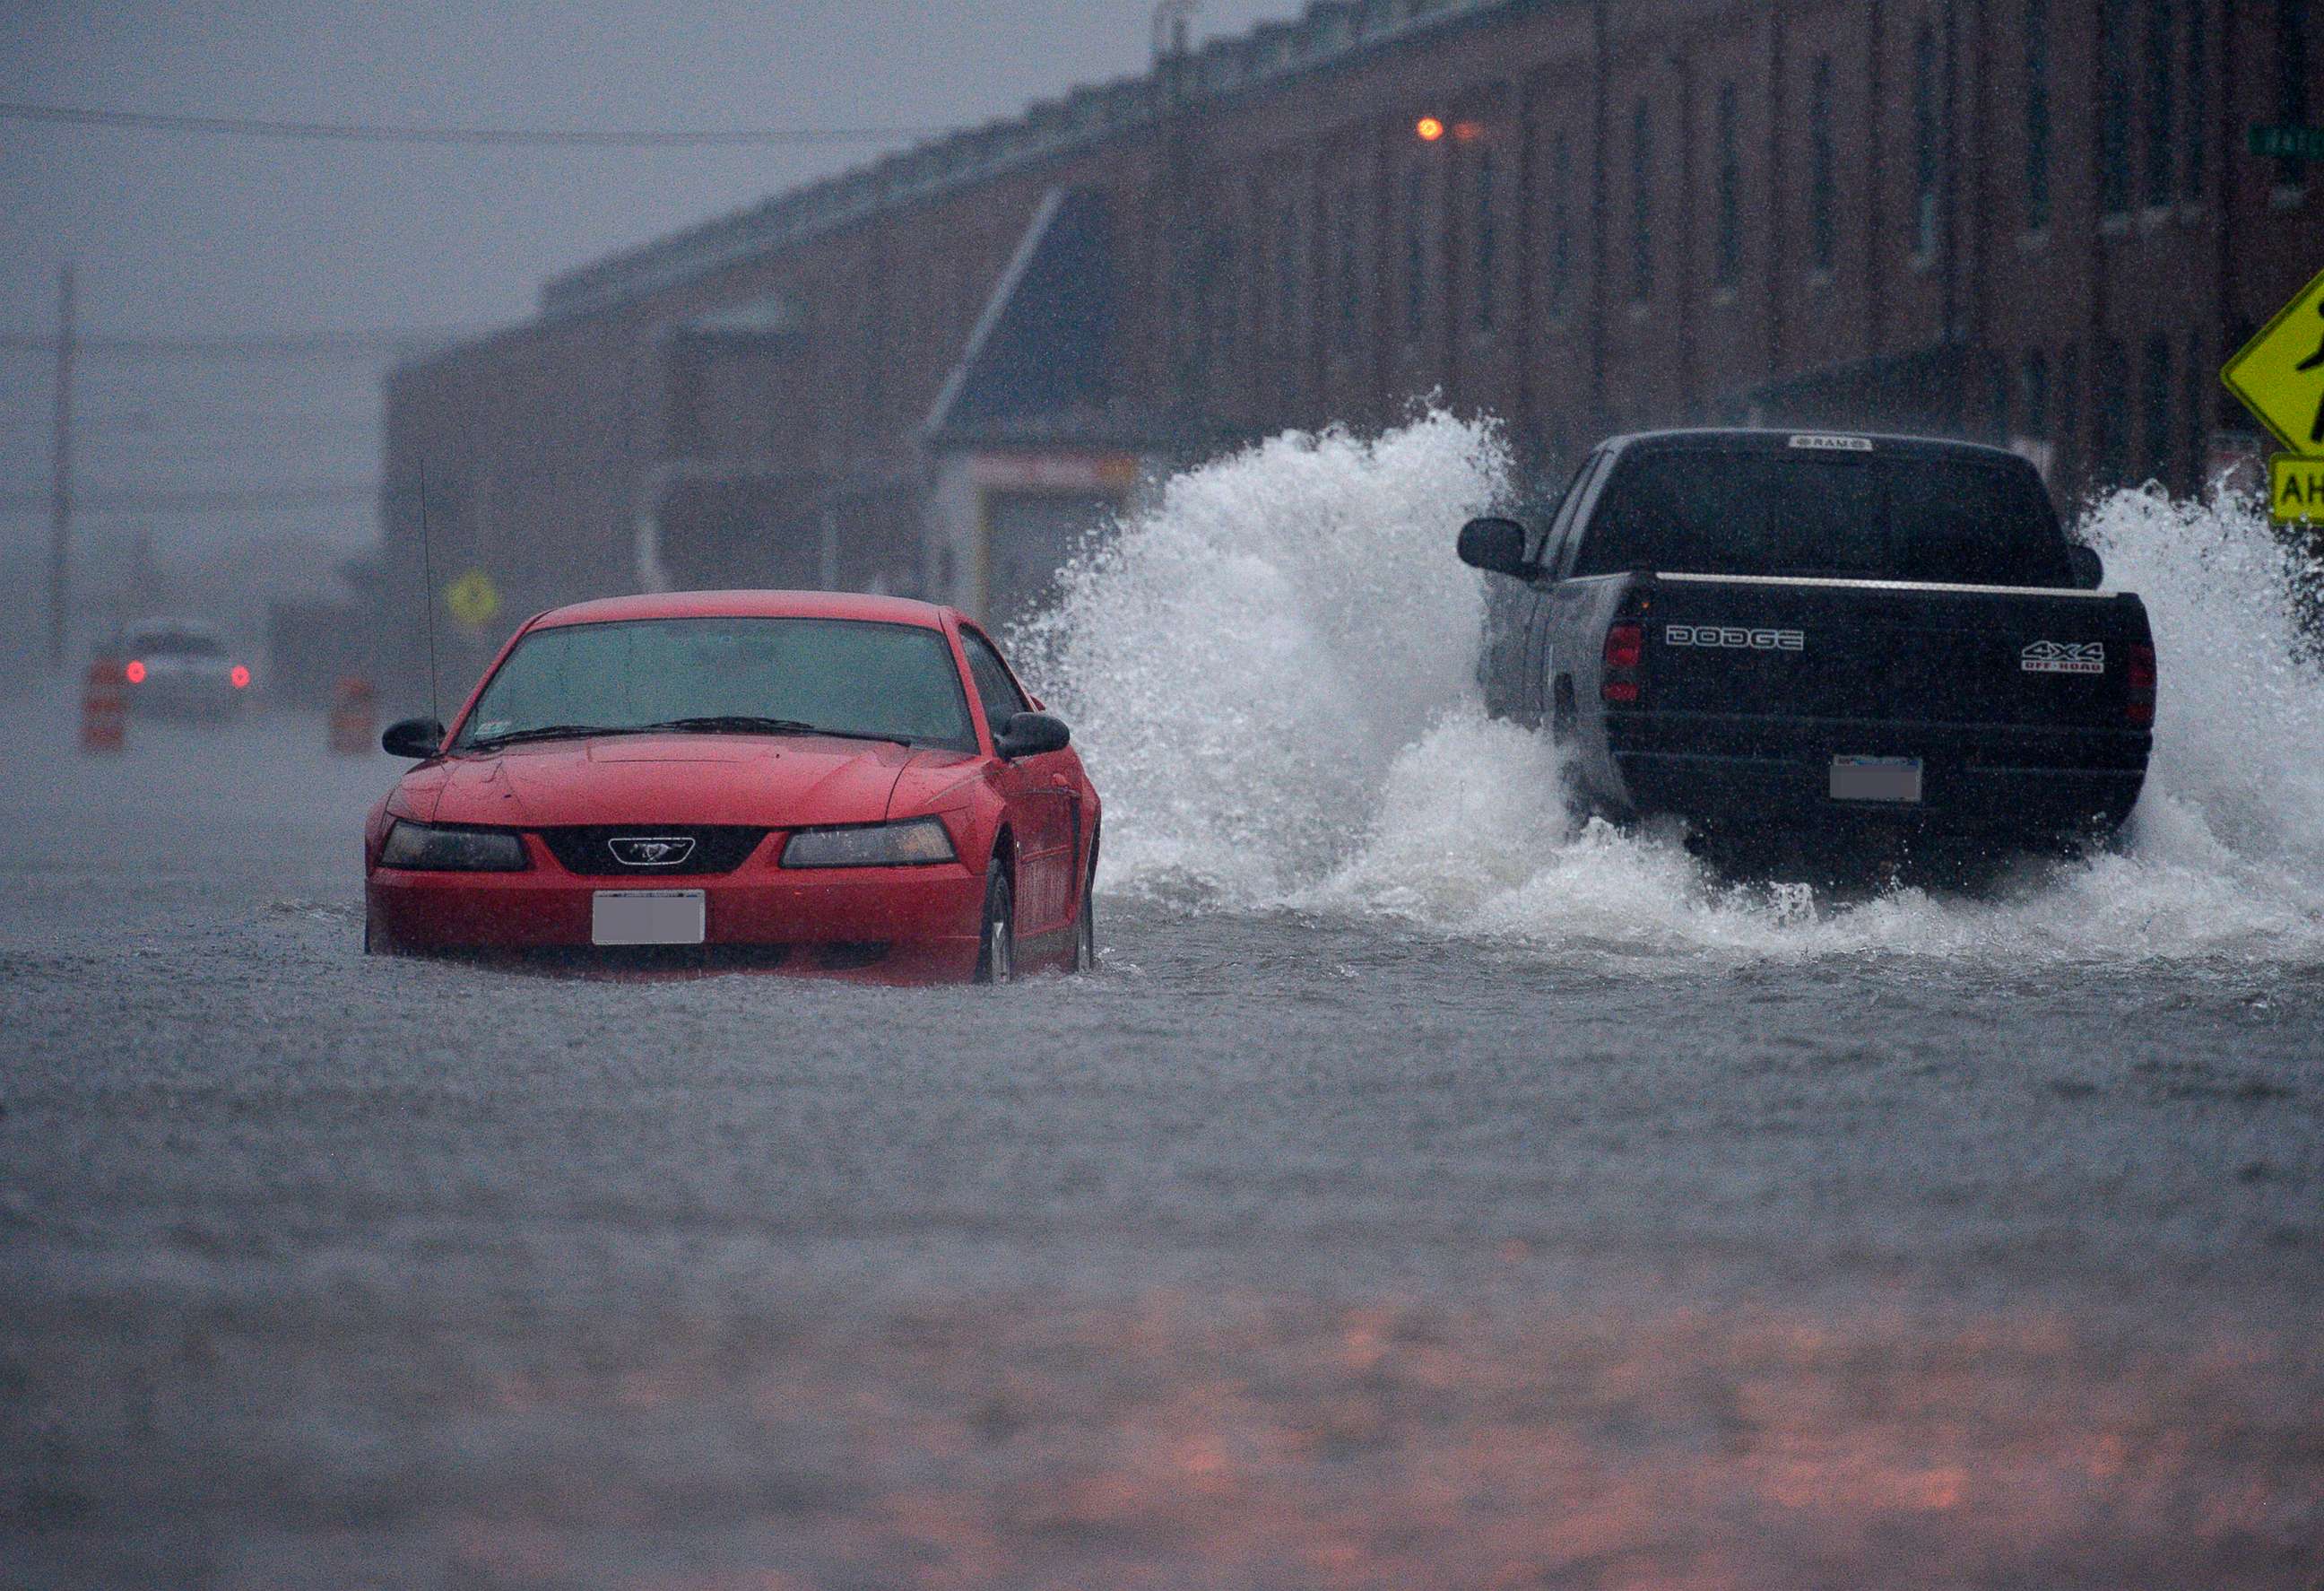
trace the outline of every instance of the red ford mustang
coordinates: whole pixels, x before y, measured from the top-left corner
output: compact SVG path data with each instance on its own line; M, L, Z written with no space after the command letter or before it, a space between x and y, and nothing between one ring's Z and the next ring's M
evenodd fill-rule
M431 719L400 722L383 737L390 753L421 759L372 813L366 833L366 950L542 954L652 965L769 965L881 980L1007 979L1020 968L1087 969L1094 955L1092 895L1101 804L1061 722L1038 710L991 641L956 611L899 598L740 591L638 597L580 604L533 618L505 646L448 732Z

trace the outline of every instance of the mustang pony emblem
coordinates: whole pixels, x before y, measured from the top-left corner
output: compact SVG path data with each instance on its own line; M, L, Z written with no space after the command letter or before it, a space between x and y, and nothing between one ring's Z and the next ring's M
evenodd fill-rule
M696 841L690 837L643 837L613 838L607 842L617 863L632 867L669 867L681 865L693 855Z

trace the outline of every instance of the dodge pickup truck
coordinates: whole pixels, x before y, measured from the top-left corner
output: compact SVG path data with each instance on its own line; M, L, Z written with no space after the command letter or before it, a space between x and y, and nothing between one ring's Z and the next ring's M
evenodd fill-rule
M1491 575L1480 677L1490 713L1550 730L1566 749L1577 800L1618 819L1674 814L1703 845L1865 835L1966 839L1982 852L2107 836L2138 801L2150 755L2158 687L2154 642L2139 597L2105 590L2098 554L2070 540L2036 471L2012 453L1968 443L1873 436L1706 429L1608 439L1583 462L1544 524L1480 518L1461 530L1460 558Z

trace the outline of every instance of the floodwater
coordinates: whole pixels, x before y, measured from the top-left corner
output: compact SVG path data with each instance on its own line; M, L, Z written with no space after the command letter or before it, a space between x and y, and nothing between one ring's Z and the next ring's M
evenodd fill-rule
M263 714L228 730L134 723L124 758L75 759L60 704L7 708L0 861L0 1585L651 1587L2296 1586L2324 1577L2324 689L2292 652L2281 568L2236 511L2118 499L2095 521L2120 582L2148 595L2162 638L2164 711L2150 799L2117 851L2024 871L1976 900L1895 891L1849 902L1706 877L1676 845L1572 821L1549 751L1467 705L1477 587L1450 559L1450 526L1500 491L1489 435L1433 421L1375 443L1289 441L1197 474L1081 570L1028 668L1075 726L1110 803L1101 973L1001 990L877 991L744 975L678 982L582 981L359 956L357 824L396 764L327 757L318 720Z

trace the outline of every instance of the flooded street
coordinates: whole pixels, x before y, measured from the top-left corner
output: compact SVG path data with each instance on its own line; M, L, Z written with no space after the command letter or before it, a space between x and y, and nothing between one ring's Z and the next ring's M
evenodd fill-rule
M761 977L581 982L359 956L355 820L392 765L328 759L317 720L262 716L226 732L136 724L128 756L7 786L0 862L1 1123L0 1458L12 1583L101 1586L1843 1586L1905 1562L1930 1586L2305 1585L2323 1536L2324 965L2230 954L2015 965L1973 953L1677 956L1451 933L1387 914L1170 904L1130 887L1106 916L1102 975L999 990L880 991ZM98 806L123 819L60 851L39 837ZM15 709L19 743L68 727L53 711Z
M0 83L10 181L0 299L0 1591L2324 1591L2324 5L1842 5L1403 0L186 6L10 6Z

